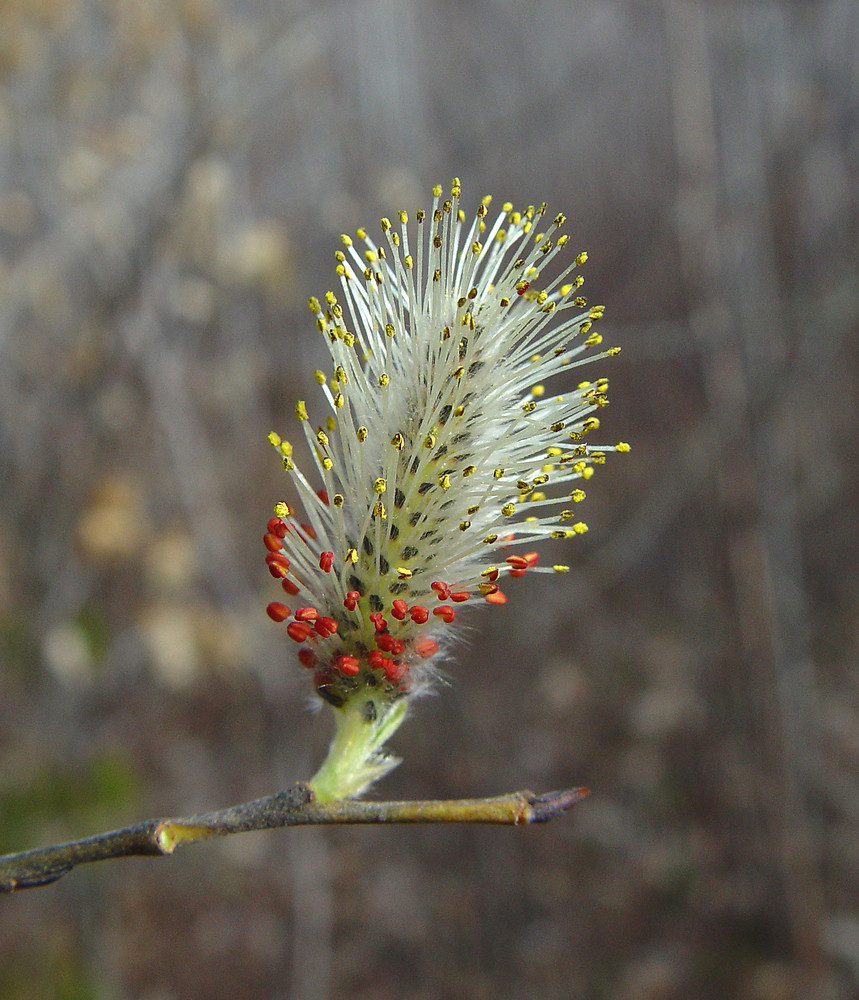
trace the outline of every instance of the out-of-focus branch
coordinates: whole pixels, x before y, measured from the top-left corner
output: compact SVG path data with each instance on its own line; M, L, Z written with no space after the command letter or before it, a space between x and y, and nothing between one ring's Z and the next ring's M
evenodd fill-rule
M299 783L279 793L229 808L184 818L150 820L80 840L0 857L0 891L7 892L46 885L58 879L80 864L131 856L159 856L172 854L177 847L238 833L300 825L410 823L459 823L517 825L546 822L563 814L588 794L588 788L577 788L538 795L526 790L484 799L385 802L348 800L326 803L317 802L310 784Z

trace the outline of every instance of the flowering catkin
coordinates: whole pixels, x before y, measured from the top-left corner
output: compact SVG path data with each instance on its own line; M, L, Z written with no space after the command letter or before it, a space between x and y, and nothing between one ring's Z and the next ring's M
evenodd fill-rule
M308 303L331 353L331 371L314 373L330 412L321 425L312 425L303 400L294 408L317 467L310 479L294 463L292 446L274 432L269 436L291 478L298 504L279 502L265 536L268 568L286 592L285 600L268 604L268 616L284 625L321 696L338 708L373 691L374 703L396 700L425 683L433 657L445 648L460 609L476 604L503 604L505 579L533 572L565 572L567 566L540 567L534 547L547 538L569 538L588 530L573 510L585 496L582 487L609 451L627 451L629 445L593 446L588 437L600 426L596 413L606 402L607 380L577 381L570 369L618 353L618 348L603 349L595 325L604 307L588 305L580 291L585 253L568 257L563 215L544 222L546 205L517 212L507 203L494 221L486 221L491 198L484 198L470 224L459 206L460 184L455 178L448 199L436 187L431 212L418 211L411 229L406 212L399 212L398 226L383 218L378 244L361 228L336 255L341 294ZM558 256L553 278L541 281L541 272Z

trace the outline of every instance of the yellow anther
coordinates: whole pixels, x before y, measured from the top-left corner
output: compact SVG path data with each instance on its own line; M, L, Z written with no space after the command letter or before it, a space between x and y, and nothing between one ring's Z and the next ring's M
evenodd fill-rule
M582 501L586 498L586 492L580 489L574 489L570 494L570 498L573 502L577 503Z
M511 502L504 505L501 509L502 514L505 516L510 516L515 513L516 509L516 505Z
M295 406L295 414L299 420L307 420L308 418L305 402L299 399Z
M402 450L405 445L405 438L401 432L398 432L392 437L391 442L392 446L398 450Z
M536 491L531 494L529 499L533 502L544 500L546 499L546 494L540 491Z
M496 468L493 473L493 476L496 480L502 478L505 470L502 468Z
M570 572L570 567L567 565L559 564L555 564L552 568L556 574L562 574Z
M384 387L388 385L390 381L390 378L388 374L384 372L381 372L378 378L378 382L379 386Z
M321 309L320 302L316 297L313 296L308 299L308 305L311 312L315 315L320 313Z
M615 451L623 453L629 452L631 450L631 446L626 442L619 442L615 447Z
M537 398L542 397L545 393L545 386L541 385L535 385L530 390L532 395Z
M281 443L281 436L274 431L270 431L267 437L268 442L275 448L279 447Z
M373 485L373 490L378 494L384 494L387 488L387 483L386 479L380 477L375 479Z
M468 477L474 474L477 468L473 465L469 465L462 470L462 477Z
M316 438L318 443L323 447L327 447L329 442L328 436L321 429L317 431Z
M575 262L577 266L582 266L586 262L588 258L588 254L585 252L581 252L575 257Z
M356 435L359 441L359 442L363 442L367 439L368 435L368 429L364 426L359 426L356 430Z
M335 493L332 498L332 504L336 507L341 507L344 505L345 499L343 495L339 493Z
M290 515L291 511L289 505L283 501L279 501L274 506L274 515L277 517L284 518Z
M465 520L459 523L459 531L467 531L471 526L471 520Z
M533 401L530 401L523 404L522 408L523 412L528 413L533 412L536 408L537 404Z
M424 439L423 446L428 449L432 449L436 443L436 437L432 434L428 434Z
M327 429L330 431L336 430L337 424L336 418L332 416L328 416L325 421Z
M397 572L399 579L407 579L413 576L413 571L407 567L401 567L396 567L395 571Z
M358 562L358 551L354 548L349 548L346 553L344 560L344 562L350 562L354 564Z
M482 540L486 544L492 544L496 542L498 538L498 535L494 533L490 533Z

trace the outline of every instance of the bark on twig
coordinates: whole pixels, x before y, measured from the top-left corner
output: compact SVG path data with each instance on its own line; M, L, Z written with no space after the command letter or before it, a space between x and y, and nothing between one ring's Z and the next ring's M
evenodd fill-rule
M588 788L578 788L537 795L529 791L520 791L493 798L456 800L381 802L348 800L326 803L317 802L309 784L299 783L279 793L236 806L183 818L154 819L80 840L0 857L0 893L50 884L80 864L122 857L170 855L177 847L231 834L301 825L398 823L465 823L517 825L545 822L560 816L588 794Z

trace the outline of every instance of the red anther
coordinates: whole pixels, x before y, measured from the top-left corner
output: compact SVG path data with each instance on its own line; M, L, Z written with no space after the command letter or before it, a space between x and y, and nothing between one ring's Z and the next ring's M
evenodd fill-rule
M429 639L422 639L415 642L414 647L416 653L422 658L429 658L435 655L439 649L439 645L435 640Z
M302 523L300 527L303 533L310 539L315 540L317 536L314 528L310 524L306 524Z
M497 584L484 583L480 585L480 592L486 597L491 594L498 592L498 588Z
M277 579L281 579L285 578L289 571L289 561L284 557L276 553L270 553L266 558L266 563L272 576Z
M360 669L360 664L358 659L352 656L342 655L335 658L333 665L343 674L347 676L354 676L358 674Z
M506 595L501 591L496 589L494 592L485 595L485 601L491 604L502 605L506 603L507 599Z
M263 537L264 546L271 552L276 553L280 552L282 546L280 537L273 533L266 533Z
M491 582L496 582L499 576L499 572L498 569L494 568L492 570L484 574L480 574L487 580Z
M469 591L461 591L459 592L451 592L449 596L450 600L457 603L461 603L467 601L471 595Z
M285 592L293 596L298 595L300 587L287 577L281 580L281 586Z
M439 600L444 600L448 599L450 592L448 585L440 581L434 581L430 586L436 593Z
M303 648L298 651L297 656L301 664L309 669L314 669L318 663L318 657L313 651L307 648Z
M377 633L384 632L387 628L387 622L384 618L381 612L370 613L369 618L373 623Z
M269 520L267 524L267 531L281 538L285 537L288 530L287 526L281 518L274 517Z
M523 557L526 561L529 567L535 566L539 561L539 554L536 552L528 552L530 553L525 553Z
M419 605L415 605L409 610L409 614L413 622L417 624L422 624L426 623L429 617L429 612L426 607Z
M529 564L526 558L518 555L508 557L505 561L515 570L525 570L528 568Z
M396 640L388 633L381 633L376 635L376 643L377 647L385 652L393 652L393 645Z
M526 569L520 569L516 570L509 570L508 576L512 578L517 578L522 576L526 574Z
M334 553L330 551L323 551L320 556L319 562L319 566L324 572L329 573L332 568L334 560Z
M322 638L326 638L337 632L338 625L335 619L327 616L323 616L318 619L315 624L315 630Z
M371 650L367 655L367 659L369 664L372 669L383 669L384 664L387 659L380 650Z
M305 642L309 637L312 631L311 626L305 622L299 621L292 621L287 627L287 633L295 642Z
M385 674L387 680L392 683L397 683L401 681L407 672L407 668L405 664L389 659L387 659L383 667Z
M434 615L443 619L447 623L451 623L454 619L456 615L456 611L449 605L442 605L433 610Z
M303 607L296 610L294 616L297 622L315 622L319 617L319 613L316 608L310 607Z
M356 609L361 594L357 591L348 592L344 601L344 605L348 610L353 611Z
M323 489L317 490L317 495L324 505L329 506L329 498L328 493Z
M405 644L403 640L397 639L387 633L383 633L376 636L376 643L379 649L394 655L401 655L405 650Z
M267 605L266 612L271 619L276 622L282 622L288 618L291 613L290 608L279 602L272 602Z
M517 294L521 295L525 294L528 290L530 286L530 282L522 282L516 287Z
M407 602L401 599L393 600L392 613L393 617L400 621L404 620L408 611Z

